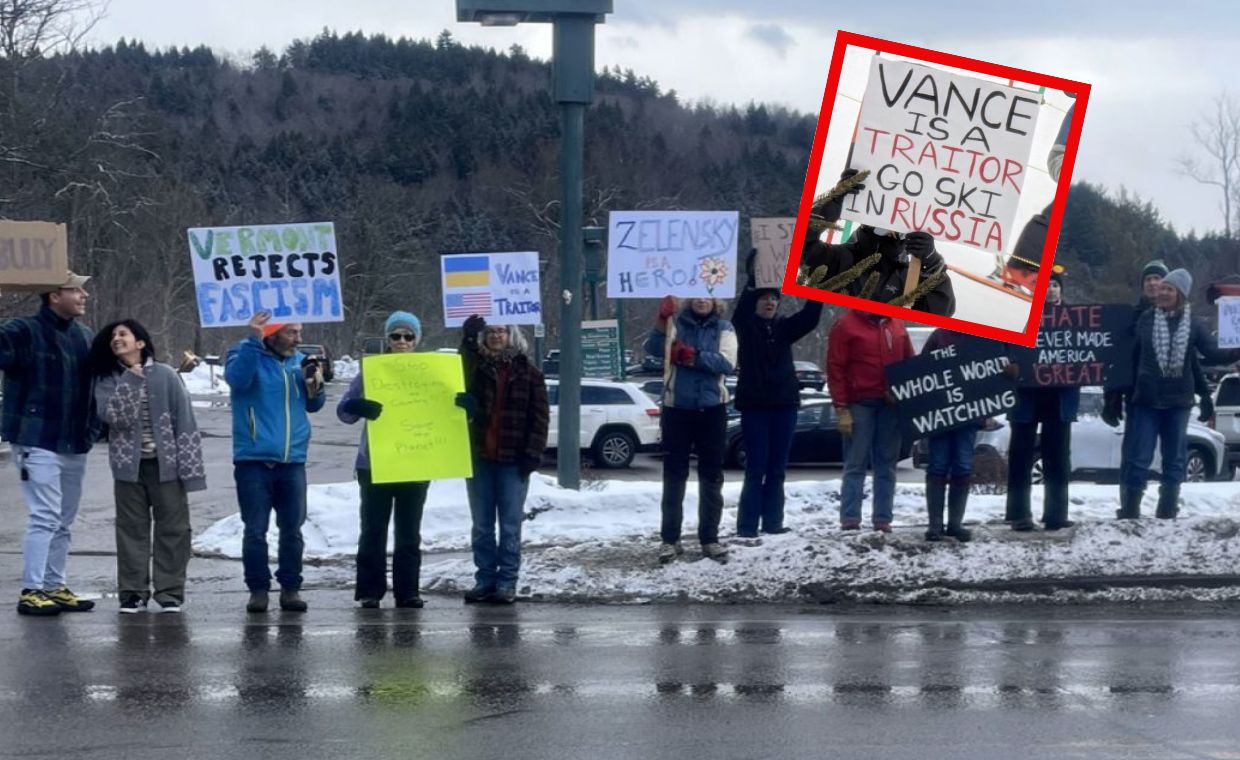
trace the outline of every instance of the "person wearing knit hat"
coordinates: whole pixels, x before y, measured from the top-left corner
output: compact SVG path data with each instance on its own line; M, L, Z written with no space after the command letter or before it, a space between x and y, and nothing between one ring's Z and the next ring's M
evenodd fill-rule
M420 526L429 483L425 481L375 484L372 479L367 427L364 423L355 466L360 496L360 526L356 565L355 599L364 608L377 609L387 591L387 539L389 522L393 522L392 588L396 608L420 608L425 605L420 596ZM358 372L337 406L337 418L347 424L378 420L383 410L382 403L365 397L364 372ZM395 311L384 321L388 353L412 353L421 340L421 323L417 317L407 311Z
M1187 449L1187 427L1197 391L1192 365L1199 355L1212 365L1240 361L1240 350L1219 349L1203 323L1193 319L1189 299L1194 279L1187 270L1177 269L1168 273L1159 284L1153 307L1142 314L1135 327L1135 376L1132 386L1121 390L1129 398L1128 415L1133 439L1127 467L1122 467L1121 504L1118 517L1137 519L1156 446L1161 452L1160 492L1155 516L1166 520L1177 516L1180 487L1186 475ZM1116 424L1113 408L1105 419L1110 424Z

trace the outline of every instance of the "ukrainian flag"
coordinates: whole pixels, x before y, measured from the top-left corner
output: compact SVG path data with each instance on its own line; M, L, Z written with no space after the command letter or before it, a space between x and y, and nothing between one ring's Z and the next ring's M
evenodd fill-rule
M458 256L448 258L444 260L445 287L489 287L489 256Z

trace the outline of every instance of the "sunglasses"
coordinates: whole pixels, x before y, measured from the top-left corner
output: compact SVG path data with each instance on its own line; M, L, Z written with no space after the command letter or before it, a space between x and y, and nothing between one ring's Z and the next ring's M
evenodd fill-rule
M405 333L395 332L387 334L389 339L394 342L415 342L415 336L410 333Z

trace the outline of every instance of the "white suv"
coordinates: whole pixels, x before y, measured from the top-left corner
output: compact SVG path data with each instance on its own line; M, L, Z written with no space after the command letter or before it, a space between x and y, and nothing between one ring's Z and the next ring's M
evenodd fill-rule
M583 379L581 387L581 415L580 448L589 451L596 465L608 469L629 467L637 453L657 451L661 440L660 423L660 408L635 383ZM551 417L547 449L558 449L558 379L547 379L547 385Z

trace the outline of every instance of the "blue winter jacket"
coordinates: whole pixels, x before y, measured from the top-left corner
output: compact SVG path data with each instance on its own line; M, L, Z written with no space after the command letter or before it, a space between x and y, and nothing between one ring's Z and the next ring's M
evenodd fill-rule
M230 387L232 412L234 462L255 461L285 463L305 463L311 428L307 412L316 412L324 406L326 399L325 390L312 398L308 396L301 365L303 354L297 352L291 357L283 358L271 351L254 335L239 342L227 354L224 376Z
M687 306L668 323L667 334L655 330L651 333L644 345L647 354L664 357L664 405L679 409L701 410L728 403L729 397L724 378L735 370L738 347L736 333L731 323L713 312L705 317L696 316ZM674 365L670 360L670 348L677 339L696 349L696 361L693 367Z

